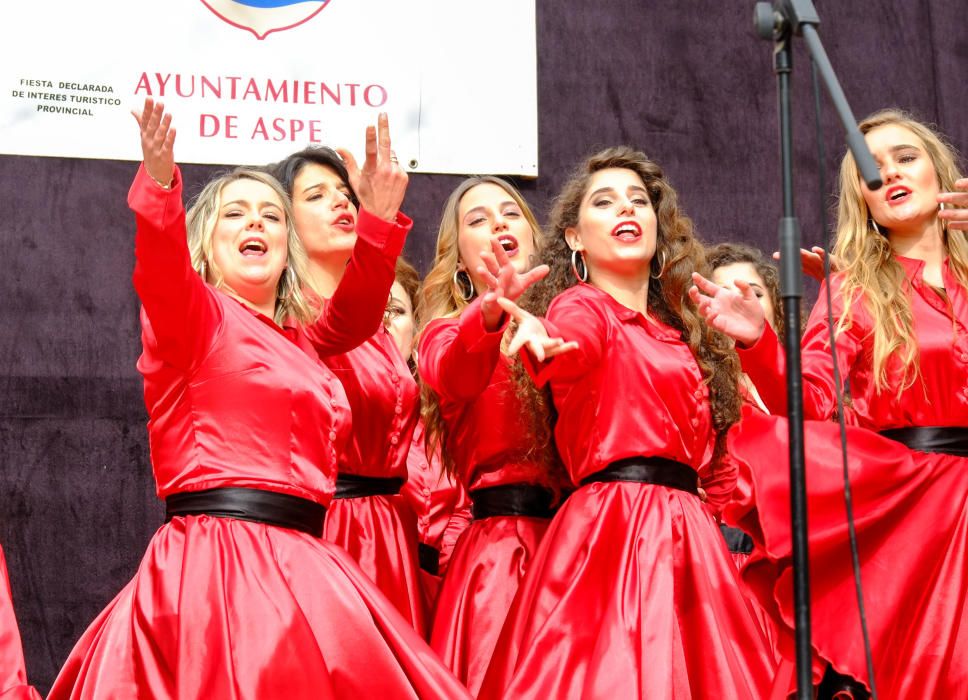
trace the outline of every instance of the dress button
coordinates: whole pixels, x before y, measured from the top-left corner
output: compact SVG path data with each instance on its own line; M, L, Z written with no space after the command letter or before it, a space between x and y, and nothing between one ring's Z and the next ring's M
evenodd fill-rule
M329 436L329 440L334 442L337 436L337 435L335 431L330 431Z
M336 407L338 404L338 400L337 402L336 398L331 398L331 399L330 403L332 407Z
M399 439L398 435L394 434L392 436L390 441L392 445L397 445L399 441Z
M962 352L961 357L962 362L964 362L968 363L968 353L963 353Z
M402 407L398 404L395 408L394 412L398 416L402 414Z
M692 427L698 427L700 422L698 418L699 417L694 417L691 422Z
M423 490L423 493L424 495L429 497L431 494L431 489L427 487L426 486Z

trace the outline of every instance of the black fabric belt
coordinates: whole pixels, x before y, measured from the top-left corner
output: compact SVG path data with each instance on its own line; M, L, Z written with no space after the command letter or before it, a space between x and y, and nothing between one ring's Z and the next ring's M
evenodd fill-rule
M543 518L551 518L554 514L552 503L555 497L549 489L536 485L518 483L475 489L469 493L472 504L472 510L474 521L496 516L521 516Z
M301 531L316 537L322 537L326 508L310 500L282 493L252 488L226 487L174 494L166 498L166 522L177 516L206 515L257 522Z
M962 457L968 457L968 427L907 427L880 431L881 435L901 443L915 451L931 453L938 453Z
M424 543L418 543L418 556L420 568L426 572L433 575L439 575L439 567L440 551L432 546Z
M720 524L720 529L727 546L729 552L735 554L743 554L748 555L752 553L753 546L753 542L751 537L741 529L730 527L724 524Z
M334 498L339 499L359 498L380 495L398 495L405 482L403 478L397 477L393 478L371 477L347 473L338 473L335 488Z
M660 485L684 491L698 495L698 474L692 467L670 459L654 456L642 457L638 456L615 461L602 470L581 480L581 486L597 482L633 482Z

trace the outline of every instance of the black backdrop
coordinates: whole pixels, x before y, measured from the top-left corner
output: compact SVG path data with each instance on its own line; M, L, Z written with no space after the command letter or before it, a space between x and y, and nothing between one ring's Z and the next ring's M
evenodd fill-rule
M155 497L146 445L145 414L135 362L140 350L136 299L131 286L133 221L124 199L136 166L125 162L1 156L0 169L2 265L0 347L0 541L5 549L31 680L45 691L78 636L134 572L148 539L163 519ZM642 148L664 166L705 241L742 240L773 251L780 199L777 156L776 99L770 45L752 36L752 0L538 0L539 179L519 183L540 217L572 164L596 147L627 142ZM968 149L968 16L964 0L817 1L823 39L858 118L883 106L898 105L940 125L959 149ZM820 241L816 156L808 61L801 45L795 55L796 202L807 244ZM429 267L440 206L460 177L414 175L404 207L416 222L406 253L424 272ZM840 129L830 108L825 114L829 183L843 149ZM501 95L499 75L475 108L489 110L515 109ZM486 61L490 51L508 50L499 36L477 37L468 47ZM195 192L216 168L189 165L184 170L188 193ZM121 138L137 139L134 124Z

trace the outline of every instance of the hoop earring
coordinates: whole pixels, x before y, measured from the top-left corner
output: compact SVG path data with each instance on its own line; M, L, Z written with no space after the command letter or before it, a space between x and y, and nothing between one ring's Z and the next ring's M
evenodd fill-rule
M876 223L876 221L871 217L869 219L869 223L875 232L883 237L884 233L883 232Z
M199 267L199 274L203 281L207 283L207 265L205 261L206 260L202 260Z
M453 276L453 281L456 288L461 299L468 303L474 296L475 291L468 273L464 270L457 269Z
M582 252L576 249L573 249L571 255L571 265L576 279L581 283L586 283L588 279L588 269ZM579 259L581 264L581 272L579 272Z
M660 279L665 271L666 258L664 250L660 250L659 255L661 258L659 273L651 276L655 279Z

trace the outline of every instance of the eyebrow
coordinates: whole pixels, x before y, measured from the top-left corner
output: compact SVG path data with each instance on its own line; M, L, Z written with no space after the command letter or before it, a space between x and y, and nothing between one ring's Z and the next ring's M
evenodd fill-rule
M269 206L280 210L283 208L281 206L273 202L269 201L264 201L259 203L259 208L263 208ZM222 206L223 209L230 206L235 205L247 205L248 202L240 199L225 203Z
M599 194L611 192L615 192L616 188L610 186L606 186L598 189L591 193L588 198L591 198ZM631 186L627 189L632 190L639 191L648 195L648 191L644 187L636 185Z
M922 150L918 146L910 144L902 144L893 146L889 150L893 153L904 150L909 149Z
M479 206L471 209L466 212L463 218L473 213L480 212L486 212L487 207L483 205ZM506 205L518 206L517 202L511 200L507 200L500 203L499 208L505 207Z
M311 185L303 189L302 193L304 194L314 189L327 187L331 188L334 186L330 183L325 181L321 181ZM349 189L349 186L344 183L340 182L336 187L338 189Z

